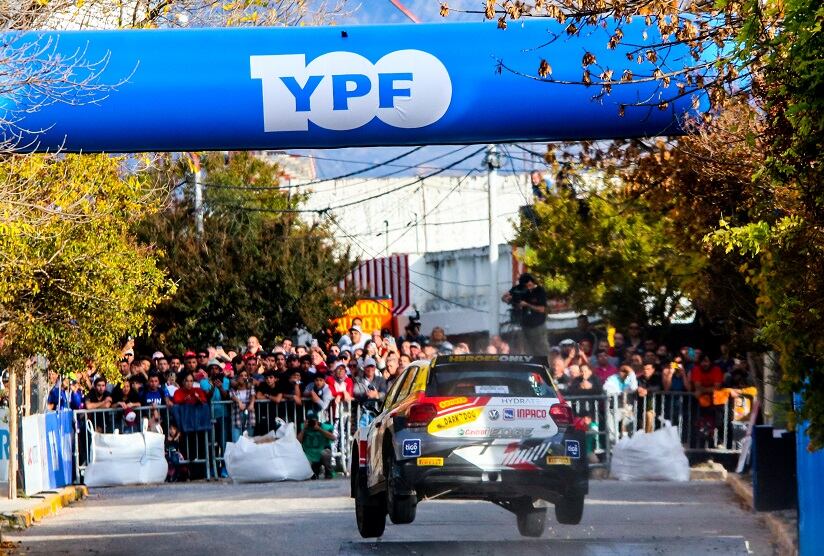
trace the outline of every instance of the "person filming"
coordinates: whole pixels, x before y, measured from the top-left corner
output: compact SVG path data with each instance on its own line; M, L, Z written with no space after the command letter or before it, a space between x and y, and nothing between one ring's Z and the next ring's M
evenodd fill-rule
M537 356L548 356L548 349L547 332L545 327L547 298L545 290L537 283L535 278L530 273L523 273L519 278L518 283L502 296L503 301L512 306L513 319L521 325L521 338L522 348L526 354Z

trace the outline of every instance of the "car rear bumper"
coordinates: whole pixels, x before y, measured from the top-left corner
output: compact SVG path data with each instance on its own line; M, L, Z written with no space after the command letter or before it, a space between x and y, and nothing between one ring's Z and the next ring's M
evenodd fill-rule
M390 478L397 494L416 494L419 499L437 497L476 499L509 499L517 497L539 498L552 502L569 495L584 495L588 493L588 467L584 457L568 465L540 466L536 468L503 469L495 471L484 471L453 455L443 458L443 465L419 465L417 460L407 460L398 464L395 477Z

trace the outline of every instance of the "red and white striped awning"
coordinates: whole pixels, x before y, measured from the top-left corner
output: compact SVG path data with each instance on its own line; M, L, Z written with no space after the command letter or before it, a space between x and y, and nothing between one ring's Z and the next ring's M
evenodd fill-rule
M393 315L402 315L411 304L409 274L409 263L407 254L396 254L390 256L363 261L338 285L342 288L348 289L353 288L364 292L366 296L377 298L391 298L393 302Z

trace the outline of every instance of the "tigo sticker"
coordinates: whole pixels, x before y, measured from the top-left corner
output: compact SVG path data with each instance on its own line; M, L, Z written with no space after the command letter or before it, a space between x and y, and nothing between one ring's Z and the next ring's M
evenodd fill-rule
M403 457L416 457L421 455L421 439L409 439L403 441L402 452Z
M419 457L417 460L417 466L444 466L444 458L440 457Z
M571 458L563 456L547 456L547 465L571 465Z
M576 440L565 440L566 451L566 455L572 458L580 458L580 443Z

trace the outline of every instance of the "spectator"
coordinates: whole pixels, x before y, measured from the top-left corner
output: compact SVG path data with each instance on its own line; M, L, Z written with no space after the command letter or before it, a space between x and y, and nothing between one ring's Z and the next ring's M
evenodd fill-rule
M334 477L331 447L336 438L333 425L329 423L321 423L313 409L306 412L306 421L297 436L298 440L302 445L305 454L311 465L313 471L312 480L317 479L323 470L325 479L330 479Z
M410 342L409 352L411 357L413 361L422 358L421 344L417 342Z
M303 393L304 397L309 398L309 410L321 415L325 412L332 400L332 394L328 385L326 384L325 375L315 373L312 379L312 382L307 385Z
M634 352L638 352L643 351L643 339L640 325L636 322L631 322L627 328L627 338L626 348L632 348Z
M283 401L283 394L280 390L278 382L280 380L273 370L264 372L263 379L255 390L256 406L256 420L255 435L258 436L264 435L271 431L276 429L276 419L278 415L278 406L272 404L278 404Z
M625 343L625 336L620 332L615 331L613 338L613 346L609 348L609 355L615 359L615 363L612 364L616 366L624 361L626 356Z
M341 361L335 364L333 374L326 379L333 398L336 404L343 402L351 402L353 398L354 384L353 380L347 376L347 368L345 362Z
M293 343L290 338L284 338L281 343L281 346L285 354L294 354L295 352Z
M164 386L165 394L165 398L172 399L176 391L179 387L177 383L177 372L170 369L166 375L166 383Z
M172 356L169 361L169 370L177 375L183 367L180 357L176 356Z
M637 391L638 403L638 408L637 423L644 423L644 430L651 433L654 428L655 422L653 396L656 392L660 392L663 388L661 374L653 363L645 363L642 369L641 375L637 377L638 387Z
M141 393L141 404L145 406L157 406L164 405L165 401L165 396L161 386L160 375L156 372L151 372L148 379L147 385Z
M311 360L311 364L315 371L320 374L325 376L328 372L328 367L326 362L326 358L323 351L318 347L313 347L310 352Z
M207 376L207 368L208 362L210 358L210 354L208 349L199 349L196 355L196 359L197 367L195 371L195 379L198 381ZM197 376L200 374L202 376Z
M206 393L200 388L195 388L194 376L192 372L185 370L178 377L178 383L179 387L175 392L172 399L173 405L194 405L207 403Z
M299 406L302 405L302 389L301 391L302 379L300 369L292 369L288 376L288 379L282 386L281 392L284 400L291 402L295 405Z
M603 390L602 383L598 375L594 374L589 365L580 365L578 376L571 380L567 389L566 394L573 396L596 396L602 394Z
M592 326L587 315L581 313L577 318L577 333L574 337L580 345L588 341L589 351L585 350L588 356L591 355L592 349L599 344L599 334Z
M566 391L569 382L569 378L567 374L567 368L565 361L562 357L558 357L553 361L552 372L552 376L556 386L562 392Z
M721 368L722 372L726 375L732 371L735 364L735 359L731 356L728 344L722 343L719 347L720 353L720 357L713 363L720 368Z
M247 352L247 353L243 355L243 368L247 373L247 378L257 384L263 379L262 375L261 368L258 356L256 354Z
M502 301L511 305L519 318L519 323L521 327L522 343L525 353L536 356L548 356L547 330L545 325L547 298L544 288L538 284L536 279L530 273L523 273L519 278L518 283L501 297Z
M662 370L662 386L664 391L671 392L687 392L689 384L685 370L681 362L681 357L678 356Z
M423 358L427 360L432 361L438 354L438 353L435 347L430 345L426 345L423 349Z
M131 408L138 407L141 405L141 401L139 392L133 388L134 382L130 379L115 387L112 392L112 405L119 407L125 410Z
M713 404L713 394L720 389L724 380L724 376L720 367L713 365L708 355L702 355L699 364L695 366L690 374L691 389L695 394L701 408L710 408Z
M367 358L363 364L363 374L355 380L353 392L355 400L367 411L362 412L362 418L366 423L371 422L371 417L365 417L370 412L376 414L378 413L379 404L385 399L387 389L385 379L376 373L377 369L375 359Z
M255 413L254 409L255 395L255 389L254 384L250 377L247 369L243 369L238 373L236 382L230 392L230 397L234 403L232 410L233 419L232 428L232 436L233 442L237 442L240 437L245 433L253 433L255 425Z
M400 374L400 366L398 353L392 352L388 352L386 360L385 367L382 374L387 383L387 389L391 388L391 386Z
M354 353L354 350L363 348L367 339L363 334L360 325L352 325L349 330L349 336L351 341L350 347Z
M635 373L630 365L625 364L620 366L617 373L610 376L605 382L603 388L605 393L610 395L619 394L631 394L636 392L638 388L638 382Z
M194 373L197 369L198 363L197 358L197 354L191 351L187 351L184 355L183 360L183 368L188 372Z
M408 354L404 354L402 353L399 357L399 367L400 365L399 373L403 373L410 364L411 364L412 360L411 356Z
M208 361L208 370L209 376L200 380L200 388L213 406L212 410L214 418L222 417L225 413L225 409L223 405L215 402L221 402L229 400L229 393L231 388L230 381L225 375L224 369L220 361L215 358Z
M432 330L429 344L436 350L437 354L444 355L448 355L452 354L454 347L447 339L444 329L440 326L436 326Z
M170 364L167 358L164 356L155 360L156 368L157 372L162 376L165 377L167 372L169 372L170 368Z
M337 343L341 349L345 346L350 346L354 343L348 333L342 334ZM354 317L350 325L350 329L355 326L360 327L362 326L362 319L358 317Z
M545 200L549 193L549 187L544 177L539 170L533 170L530 175L533 199L533 202L539 202Z
M99 376L94 381L93 388L87 395L84 401L84 404L87 409L106 409L112 407L112 399L111 395L107 390L107 381L105 377Z
M249 353L254 355L258 355L262 348L258 338L255 336L250 336L247 340L246 348L245 353Z
M468 344L464 342L460 342L455 345L454 349L453 354L458 355L469 354L471 350L470 349Z
M603 384L610 376L614 375L617 371L616 367L610 363L608 352L602 350L597 353L596 360L597 364L594 371L595 374Z

